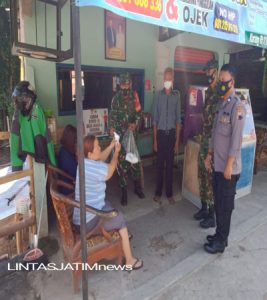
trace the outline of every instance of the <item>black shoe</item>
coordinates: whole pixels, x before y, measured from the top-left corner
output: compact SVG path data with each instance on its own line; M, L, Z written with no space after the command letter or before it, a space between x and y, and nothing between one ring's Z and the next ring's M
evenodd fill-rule
M214 235L209 235L206 237L208 242L214 242L212 241L216 240L217 237L215 233ZM228 245L228 238L227 238L224 243L225 243L225 247L229 246Z
M126 206L128 202L127 199L127 188L122 188L122 192L121 203L122 206Z
M143 192L139 181L135 181L134 184L135 184L134 193L141 199L145 198L145 196Z
M200 227L207 229L208 228L214 228L215 226L215 220L214 216L207 215L209 216L200 222Z
M204 219L208 217L208 213L207 209L202 207L198 212L193 215L194 219L199 220L200 220Z
M213 242L207 243L204 244L204 250L209 253L211 254L222 253L224 252L225 248L225 242L221 241L218 241L216 238Z
M206 238L208 242L213 242L217 237L216 233L212 235L207 235Z

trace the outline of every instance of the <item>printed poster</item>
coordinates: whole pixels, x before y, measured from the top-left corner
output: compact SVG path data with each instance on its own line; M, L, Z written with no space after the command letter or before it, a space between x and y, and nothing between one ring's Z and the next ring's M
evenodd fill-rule
M92 135L99 136L108 135L108 109L106 108L104 109L94 109L84 110L83 113L83 118L85 133L85 135L91 134Z

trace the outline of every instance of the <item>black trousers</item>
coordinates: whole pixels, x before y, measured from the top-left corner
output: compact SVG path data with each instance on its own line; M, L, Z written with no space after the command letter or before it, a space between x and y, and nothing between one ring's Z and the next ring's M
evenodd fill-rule
M166 195L168 198L173 196L173 192L172 188L173 182L173 171L174 157L175 135L175 129L167 131L159 130L157 132L157 172L156 193L155 191L156 196L161 196L163 187L164 177L165 172L166 191Z
M214 198L215 205L216 223L216 235L220 241L226 241L229 235L230 230L231 218L232 212L234 208L234 200L236 192L236 185L240 175L232 175L230 180L226 180L222 172L214 172L213 182Z

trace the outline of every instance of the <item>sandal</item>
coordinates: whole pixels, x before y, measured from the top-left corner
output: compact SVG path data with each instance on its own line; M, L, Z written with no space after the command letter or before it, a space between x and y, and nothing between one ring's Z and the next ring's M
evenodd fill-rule
M137 270L143 267L143 261L137 258L134 264L133 264L131 269L126 271L130 272L129 273L134 270ZM140 261L141 263L138 267L137 265Z

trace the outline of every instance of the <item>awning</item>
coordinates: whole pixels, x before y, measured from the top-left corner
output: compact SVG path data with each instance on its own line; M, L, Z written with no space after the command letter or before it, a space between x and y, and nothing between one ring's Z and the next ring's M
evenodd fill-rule
M200 34L230 41L267 48L267 1L263 0L255 0L251 1L243 0L221 0L219 1L207 0L111 0L76 0L76 6L97 6L111 11L117 14L134 20L194 33Z

